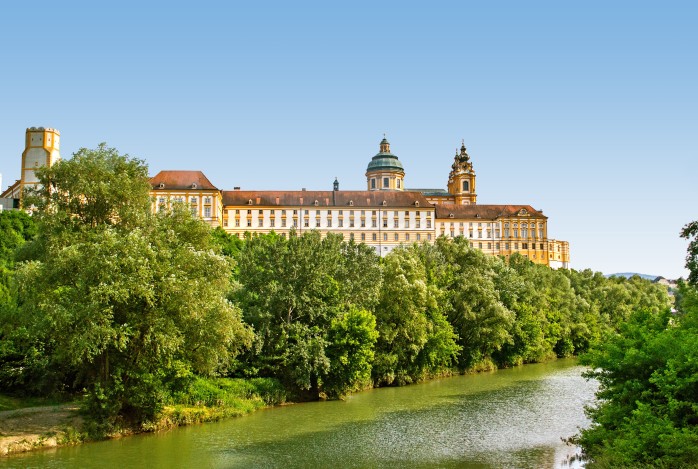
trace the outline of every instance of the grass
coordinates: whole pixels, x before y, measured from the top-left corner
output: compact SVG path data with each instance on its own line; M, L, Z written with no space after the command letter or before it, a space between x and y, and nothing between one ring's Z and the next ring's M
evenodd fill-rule
M150 430L156 430L169 427L221 420L225 418L245 415L261 408L285 403L288 399L287 392L277 380L266 378L240 379L230 378L223 378L211 379L197 378L186 392L175 394L169 405L165 406L160 419Z

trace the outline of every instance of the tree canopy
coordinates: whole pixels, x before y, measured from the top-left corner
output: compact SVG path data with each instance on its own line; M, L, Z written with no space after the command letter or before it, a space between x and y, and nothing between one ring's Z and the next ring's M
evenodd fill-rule
M242 322L239 310L224 297L230 288L231 259L215 253L209 228L186 211L178 209L151 215L147 169L140 160L131 158L101 144L96 150L81 149L74 157L36 172L43 188L28 199L33 204L39 235L26 249L25 260L17 269L17 313L10 317L15 323L14 342L25 349L25 356L40 355L44 359L33 364L35 376L49 370L40 381L45 390L87 390L89 412L104 422L120 419L137 423L152 419L160 409L168 393L196 374L209 375L224 372L234 356L251 341L251 332ZM19 363L5 362L4 369L26 365L25 359Z
M698 222L692 222L683 229L682 236L693 239L689 246L686 266L690 272L689 282L680 284L676 297L676 311L672 312L666 307L658 310L652 307L653 298L641 291L639 304L628 308L626 292L608 290L616 311L623 311L623 321L618 322L618 329L596 344L581 360L593 368L589 375L600 382L599 404L587 410L593 425L581 432L579 440L591 462L591 467L693 467L698 459L698 290L694 282L698 273L696 235Z

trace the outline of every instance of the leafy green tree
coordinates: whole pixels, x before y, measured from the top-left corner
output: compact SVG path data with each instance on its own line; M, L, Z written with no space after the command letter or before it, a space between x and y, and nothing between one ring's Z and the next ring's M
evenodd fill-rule
M679 289L676 314L672 314L659 289L638 278L617 283L628 288L635 302L635 308L626 321L620 323L618 333L608 335L605 341L582 357L582 362L593 367L588 375L599 380L598 404L587 411L592 420L592 425L580 433L579 441L592 464L604 467L694 467L698 458L698 288L682 282ZM690 245L687 266L694 276L698 265L692 264ZM691 236L692 223L682 232L686 236Z
M11 301L11 283L13 276L14 267L17 251L25 242L34 238L36 234L36 225L33 218L22 211L12 210L0 211L0 304L5 304Z
M374 370L374 378L377 383L390 384L403 384L422 379L447 367L457 353L459 348L455 342L456 337L451 326L446 319L438 303L438 290L427 284L426 271L415 247L407 249L396 249L383 259L383 284L376 312L379 335Z
M599 380L601 388L597 396L601 403L588 411L594 425L581 432L580 442L592 460L614 467L650 466L671 467L683 467L698 461L698 310L689 311L679 318L672 318L668 311L658 314L639 310L631 315L628 322L620 326L620 333L584 357L582 362L596 369L588 375Z
M324 391L322 387L323 379L331 373L332 359L327 353L328 333L334 321L346 313L351 306L361 309L369 309L375 304L381 280L377 257L372 249L364 245L343 242L341 235L328 235L324 238L315 230L299 236L292 232L288 239L274 233L260 236L248 236L239 255L239 287L234 298L243 310L245 321L254 327L256 334L254 350L247 354L244 361L248 372L280 378L293 389L308 392L309 397L316 397Z
M229 257L234 258L237 256L242 248L243 240L226 232L222 227L216 227L212 232L213 241L220 246L221 253Z
M121 421L140 423L154 418L169 393L196 374L212 375L224 370L230 361L251 339L251 332L243 325L239 311L223 297L229 286L230 260L215 253L209 227L182 209L151 216L147 169L141 161L120 155L116 150L101 145L95 150L81 149L73 158L36 172L44 188L31 199L39 225L39 235L27 251L28 260L18 268L20 328L33 338L34 348L45 354L48 368L60 370L62 384L74 390L87 388L89 414L99 422L114 423Z
M327 335L327 356L330 362L329 371L323 376L323 388L329 397L341 397L352 391L358 390L371 384L371 373L374 356L374 346L378 336L376 329L376 317L368 311L350 307L348 311L333 319Z
M686 267L689 271L688 283L698 287L698 221L693 221L684 226L680 234L684 238L689 240L689 245L687 250Z
M512 341L511 332L516 316L504 305L496 288L496 272L495 267L501 260L487 256L481 251L470 246L467 240L461 237L450 240L442 237L437 240L435 247L441 254L448 267L443 275L442 287L446 292L445 296L448 318L459 338L458 345L462 347L458 364L461 369L469 369L490 360L495 352L500 350L503 345Z

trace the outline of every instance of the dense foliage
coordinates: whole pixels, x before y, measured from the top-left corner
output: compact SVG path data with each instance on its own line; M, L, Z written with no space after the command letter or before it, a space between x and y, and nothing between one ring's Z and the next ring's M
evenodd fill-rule
M286 238L275 234L247 237L237 255L238 267L234 274L238 283L233 299L243 311L244 320L255 329L255 346L240 360L237 374L275 377L309 396L338 396L362 386L404 384L444 373L516 365L582 353L608 336L627 320L632 310L643 308L656 314L669 308L669 298L665 289L640 278L607 278L591 271L553 270L517 255L508 260L485 255L462 238L440 238L433 244L415 244L394 250L382 260L367 246L343 242L338 234L322 238L316 231ZM366 318L336 334L338 321L346 321L349 310Z
M690 282L681 285L677 294L676 311L672 313L666 308L656 312L644 301L628 314L628 319L620 324L617 331L582 357L583 362L594 367L589 375L600 381L599 404L587 411L594 424L582 432L579 440L592 462L591 466L604 467L694 467L698 462L698 291L695 284L698 267L695 262L698 246L695 238L698 233L698 225L695 221L684 228L683 235L691 240L686 266L691 271Z
M222 381L216 377L237 378L281 386L295 399L335 398L365 387L405 384L448 373L515 365L583 353L624 327L635 309L656 316L670 306L666 290L641 279L607 278L590 271L552 270L515 254L509 259L490 257L471 247L465 238L440 238L433 244L414 244L398 248L382 259L368 245L345 242L341 236L314 232L235 237L193 218L182 206L153 215L145 165L103 145L94 150L80 150L73 158L37 172L45 189L24 199L33 206L33 216L11 215L12 223L3 224L2 265L9 272L0 304L0 392L42 395L54 393L84 394L87 413L95 422L141 424L154 420L165 405L224 402L243 388L242 381Z
M0 370L3 389L40 393L85 391L88 414L108 426L124 421L137 424L155 418L172 391L186 386L195 375L212 375L224 372L232 357L251 340L251 332L241 321L239 310L224 298L230 286L228 258L215 254L209 227L179 209L151 216L147 170L141 161L123 156L103 145L95 150L82 149L71 159L37 171L43 189L27 196L26 201L34 206L33 216L38 226L38 236L23 246L19 256L24 260L16 269L16 302L2 306L3 342Z
M15 257L18 249L21 246L27 241L33 239L36 234L36 226L32 218L24 212L11 210L13 211L0 211L0 304L4 304L11 301L11 284L14 274Z

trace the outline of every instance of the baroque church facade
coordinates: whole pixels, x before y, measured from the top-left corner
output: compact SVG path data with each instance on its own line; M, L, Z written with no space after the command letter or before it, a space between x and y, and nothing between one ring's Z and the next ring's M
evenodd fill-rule
M398 246L415 242L432 242L439 236L467 238L473 246L490 255L509 256L517 251L534 262L556 268L569 268L569 243L548 237L548 219L542 212L529 205L483 205L477 203L475 171L464 144L456 154L449 175L447 189L405 189L405 171L397 156L391 153L389 142L384 138L380 143L378 152L369 162L366 171L366 191L339 190L339 183L335 179L333 191L302 190L298 191L240 190L219 190L201 171L161 171L151 179L153 211L165 209L173 202L186 203L192 211L213 226L220 226L229 233L241 237L246 233L267 233L274 231L286 237L291 230L301 233L307 230L317 230L323 234L332 233L341 234L345 239L370 245L382 256Z
M246 233L267 233L274 231L285 237L293 230L297 233L317 229L321 234L334 233L342 235L345 239L372 246L381 257L398 246L415 242L432 242L439 236L453 237L463 236L475 247L487 254L507 257L517 252L536 263L558 268L569 268L569 243L548 237L548 219L542 212L529 205L494 205L477 203L475 170L464 145L456 153L448 179L447 189L405 189L405 171L397 156L391 152L389 142L384 138L379 145L379 151L369 162L366 171L367 189L357 191L339 190L339 183L335 179L333 190L319 191L306 190L292 191L220 190L200 171L162 171L150 179L153 211L165 210L175 203L185 203L194 214L214 227L220 226L230 234L241 237ZM32 128L26 130L25 150L22 156L21 178L0 195L0 199L19 201L23 189L37 184L33 177L35 167L52 164L60 159L59 146L60 134L56 129Z

